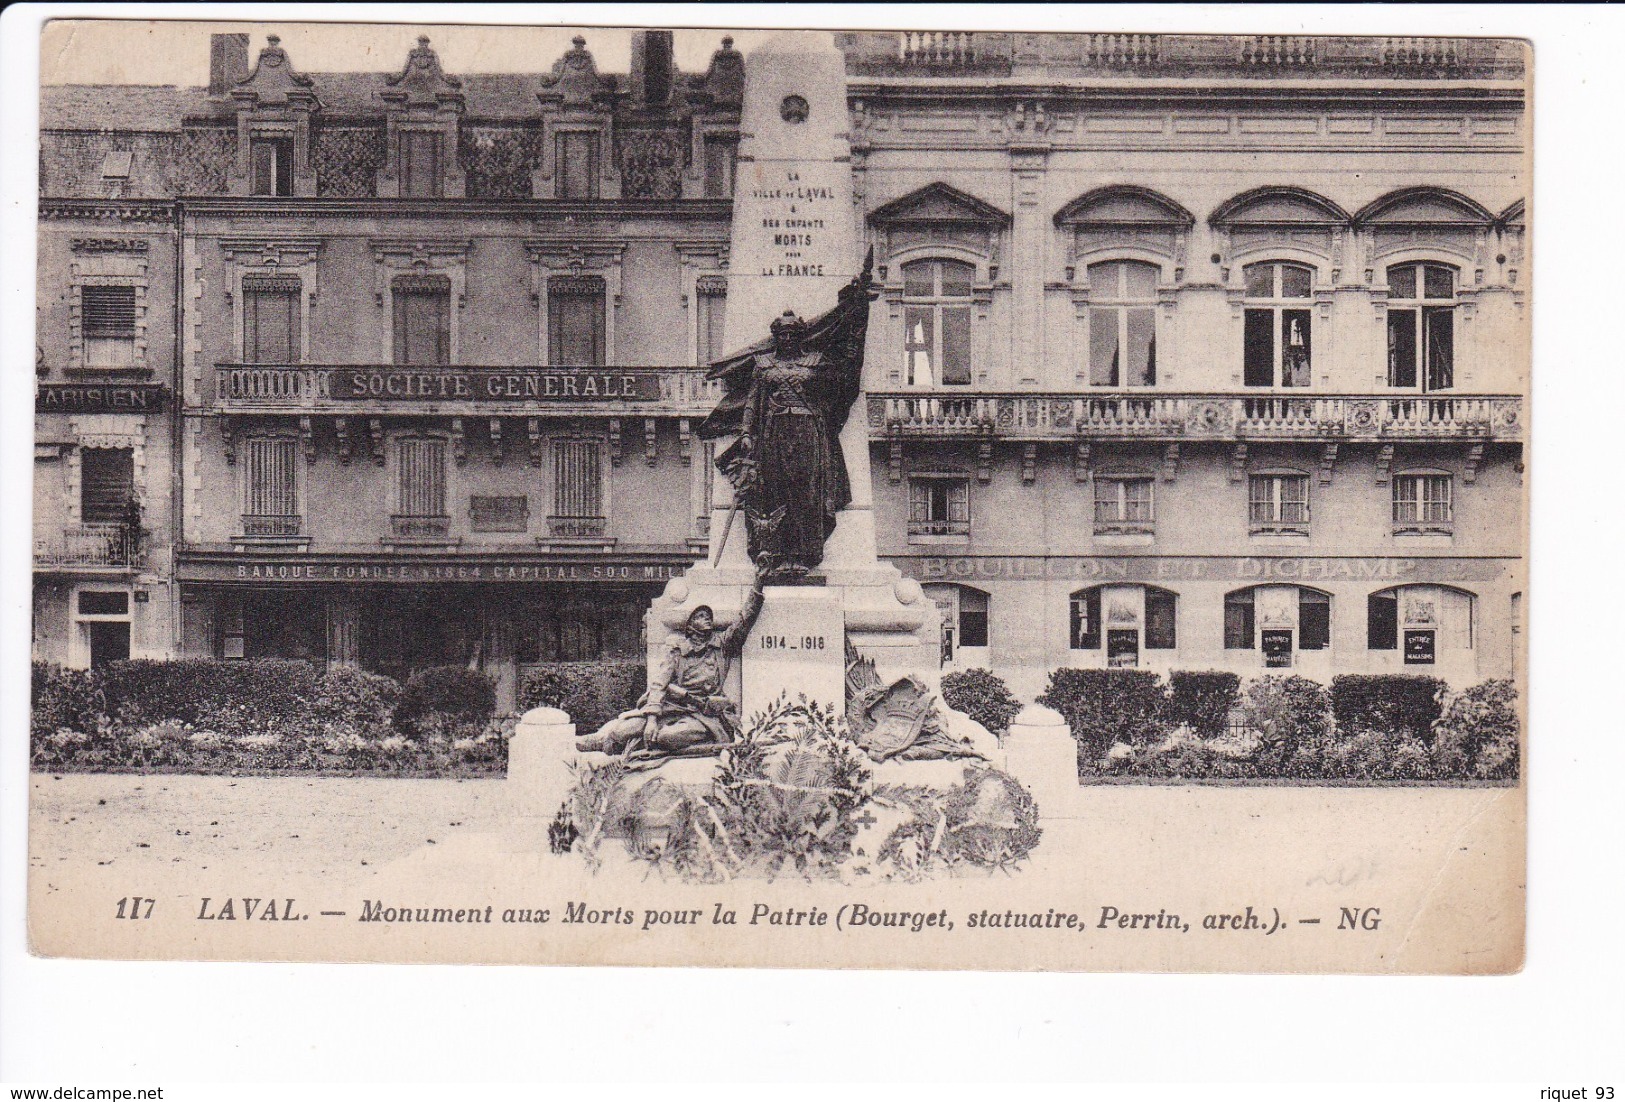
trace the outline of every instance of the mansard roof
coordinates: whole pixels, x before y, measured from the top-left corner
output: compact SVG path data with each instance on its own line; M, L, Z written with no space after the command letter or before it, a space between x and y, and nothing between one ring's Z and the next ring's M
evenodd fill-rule
M1066 204L1054 217L1056 225L1088 223L1116 225L1161 225L1176 224L1187 228L1195 222L1194 215L1176 202L1150 189L1133 185L1112 185L1092 190Z
M935 182L884 204L869 215L870 220L877 223L900 222L940 222L1008 225L1011 215L988 203L942 182Z

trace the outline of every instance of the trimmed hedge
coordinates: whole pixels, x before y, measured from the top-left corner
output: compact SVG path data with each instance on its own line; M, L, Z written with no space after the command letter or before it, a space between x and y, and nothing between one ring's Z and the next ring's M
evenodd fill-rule
M1080 767L1092 765L1119 740L1140 749L1154 745L1168 734L1165 691L1160 677L1153 671L1134 669L1085 669L1063 668L1052 671L1049 686L1036 702L1055 709L1066 719L1079 746Z
M1376 675L1340 675L1333 678L1331 685L1331 706L1338 730L1347 738L1363 732L1396 733L1431 744L1433 725L1441 716L1443 700L1449 689L1445 681L1433 677L1406 675L1380 674Z
M560 708L569 714L580 735L590 734L609 720L634 706L647 688L647 667L643 661L629 659L549 663L536 667L529 672L519 690L519 707L521 712L540 706Z
M1196 736L1209 739L1218 738L1226 734L1230 713L1238 698L1240 679L1236 673L1213 671L1174 671L1170 675L1167 716L1171 725L1188 727Z
M950 709L964 713L995 735L1002 737L1022 707L1003 680L989 670L975 668L945 673L941 679L941 697Z
M439 716L443 722L482 724L495 712L495 684L487 675L463 666L442 665L424 668L413 672L401 690L394 714L395 725L402 730L417 731L430 717Z

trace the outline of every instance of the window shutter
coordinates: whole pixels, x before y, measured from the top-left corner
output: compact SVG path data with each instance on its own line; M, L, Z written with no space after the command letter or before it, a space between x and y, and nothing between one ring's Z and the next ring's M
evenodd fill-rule
M602 517L602 499L600 449L598 441L557 441L555 448L555 485L554 516L566 518L598 519Z
M445 517L445 444L438 440L401 440L398 446L399 470L399 502L401 515L417 517Z
M127 519L130 502L134 495L133 450L128 448L89 448L81 451L81 516L86 524L119 524Z
M86 286L81 289L81 315L83 334L87 337L132 338L135 334L135 288L131 286Z

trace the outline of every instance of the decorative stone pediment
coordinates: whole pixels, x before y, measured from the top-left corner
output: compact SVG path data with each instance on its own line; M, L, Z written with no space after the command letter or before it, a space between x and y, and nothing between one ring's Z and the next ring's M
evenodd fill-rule
M543 102L561 103L568 107L590 106L598 99L614 92L613 81L598 74L593 56L586 48L586 39L578 34L572 41L572 48L556 61L550 74L540 79L545 91L538 93Z
M987 203L944 183L936 182L885 204L870 214L870 221L877 225L889 225L926 222L1002 228L1010 223L1010 215Z
M1227 283L1240 278L1239 258L1280 254L1325 264L1333 283L1341 278L1347 234L1352 217L1333 201L1306 189L1271 185L1247 191L1221 204L1208 218L1216 231L1221 276Z
M1195 217L1179 204L1151 190L1135 186L1124 185L1096 189L1070 202L1055 215L1055 223L1060 226L1106 226L1117 227L1148 226L1186 229L1195 223Z
M280 47L279 36L269 35L252 72L232 90L232 97L244 106L251 109L281 107L301 108L305 110L318 110L321 105L314 92L312 78L296 72L286 51Z
M461 111L465 105L461 80L445 74L427 35L418 37L416 46L410 52L402 73L386 78L390 89L379 94L386 102L411 108L450 109Z
M1250 226L1269 227L1308 225L1331 227L1346 227L1351 220L1347 212L1330 200L1306 189L1290 187L1264 187L1245 192L1221 204L1208 219L1215 226L1245 227Z
M1497 220L1488 210L1464 195L1447 189L1431 187L1405 188L1388 194L1369 204L1354 217L1360 225L1391 225L1414 226L1461 225L1484 226Z

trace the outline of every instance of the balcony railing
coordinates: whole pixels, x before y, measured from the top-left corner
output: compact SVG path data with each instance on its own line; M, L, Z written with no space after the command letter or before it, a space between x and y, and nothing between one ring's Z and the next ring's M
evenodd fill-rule
M119 524L88 524L66 527L58 535L36 538L34 557L36 565L64 567L98 567L132 569L142 567L145 562L145 548L150 532Z
M868 422L876 436L989 437L1033 440L1059 440L1074 437L1181 439L1302 439L1306 440L1463 438L1487 440L1517 440L1522 438L1522 399L1514 396L1435 397L1231 395L1197 394L988 394L957 396L911 393L870 393Z
M242 517L243 536L248 537L282 537L299 535L302 524L302 517L298 515L246 515Z
M970 523L967 519L959 521L934 519L922 520L910 519L907 530L910 536L968 536L970 531Z
M704 379L705 368L680 366L549 367L529 365L501 366L410 366L390 364L332 364L310 365L222 363L216 369L216 406L224 412L318 411L336 414L392 412L406 413L447 409L477 411L490 415L532 415L545 411L577 415L593 410L613 411L625 415L682 415L707 413L721 396L720 384Z
M450 516L400 515L391 515L391 533L396 539L444 539L450 534Z
M605 519L601 516L555 516L547 517L548 533L551 537L563 539L572 538L602 538L605 532Z

